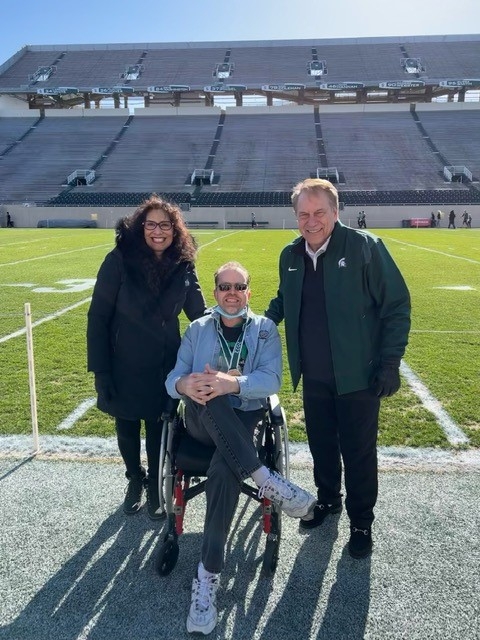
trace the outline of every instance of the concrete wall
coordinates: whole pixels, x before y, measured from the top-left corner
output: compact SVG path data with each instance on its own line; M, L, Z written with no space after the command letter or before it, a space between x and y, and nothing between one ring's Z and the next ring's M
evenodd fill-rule
M113 228L118 219L133 212L135 208L95 207L44 207L13 205L0 205L0 225L5 227L7 210L10 212L16 227L36 227L39 220L62 218L84 220L96 219L99 228ZM293 210L288 207L273 208L263 207L213 208L196 208L184 214L185 219L193 225L200 221L218 221L218 228L228 228L228 221L243 221L250 224L251 212L255 211L257 222L269 222L268 228L297 228ZM429 217L432 211L437 211L439 206L409 206L346 207L339 215L344 223L355 227L357 223L357 215L360 208L365 211L368 228L401 228L403 219ZM453 205L440 207L445 214L442 221L442 226L447 226L448 211L453 208L457 214L456 225L461 226L461 214L465 208L473 215L472 227L480 228L480 205L463 207Z

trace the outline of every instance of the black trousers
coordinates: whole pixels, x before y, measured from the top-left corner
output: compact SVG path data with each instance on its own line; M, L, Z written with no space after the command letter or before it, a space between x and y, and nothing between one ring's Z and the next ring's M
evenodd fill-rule
M126 467L126 472L127 478L136 475L143 475L145 472L141 464L141 420L129 420L121 418L115 418L115 423L117 435L117 440L120 452ZM145 434L146 450L148 466L148 475L150 479L158 479L160 446L161 447L162 422L159 418L158 420L145 420Z
M341 501L341 487L342 459L344 464L346 496L345 506L352 525L362 528L370 526L374 519L374 511L378 490L377 441L380 399L369 389L343 395L337 395L335 386L313 380L303 379L303 398L307 436L314 464L314 477L319 501L330 504Z

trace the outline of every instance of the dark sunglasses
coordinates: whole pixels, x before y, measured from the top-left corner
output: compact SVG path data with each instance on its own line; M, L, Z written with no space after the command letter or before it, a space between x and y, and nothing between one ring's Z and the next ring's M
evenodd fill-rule
M152 220L148 220L142 223L145 229L150 230L155 230L157 226L163 231L167 231L172 229L172 222L168 221L164 221L158 222L158 223Z
M217 287L221 292L227 292L231 290L232 288L236 291L238 292L242 291L246 291L248 287L248 284L244 283L237 283L233 284L229 283L221 283L217 285Z

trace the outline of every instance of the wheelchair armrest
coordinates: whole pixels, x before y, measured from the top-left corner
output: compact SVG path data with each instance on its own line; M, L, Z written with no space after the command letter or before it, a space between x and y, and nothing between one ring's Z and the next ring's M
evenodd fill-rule
M267 400L272 423L279 426L283 424L283 417L282 408L277 394L272 394L274 395L269 396Z

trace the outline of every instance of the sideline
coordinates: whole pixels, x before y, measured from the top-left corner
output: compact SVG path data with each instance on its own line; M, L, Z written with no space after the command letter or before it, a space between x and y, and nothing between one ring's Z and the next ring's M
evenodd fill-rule
M432 448L392 447L380 447L378 449L378 465L380 470L408 470L445 472L450 471L480 472L480 449L462 450L449 450ZM116 437L103 438L99 437L84 437L45 435L41 439L41 449L35 457L39 459L51 458L106 462L121 460ZM14 436L0 436L0 458L9 457L23 457L32 455L32 436L22 435ZM289 442L290 464L293 468L313 468L313 461L307 444Z

